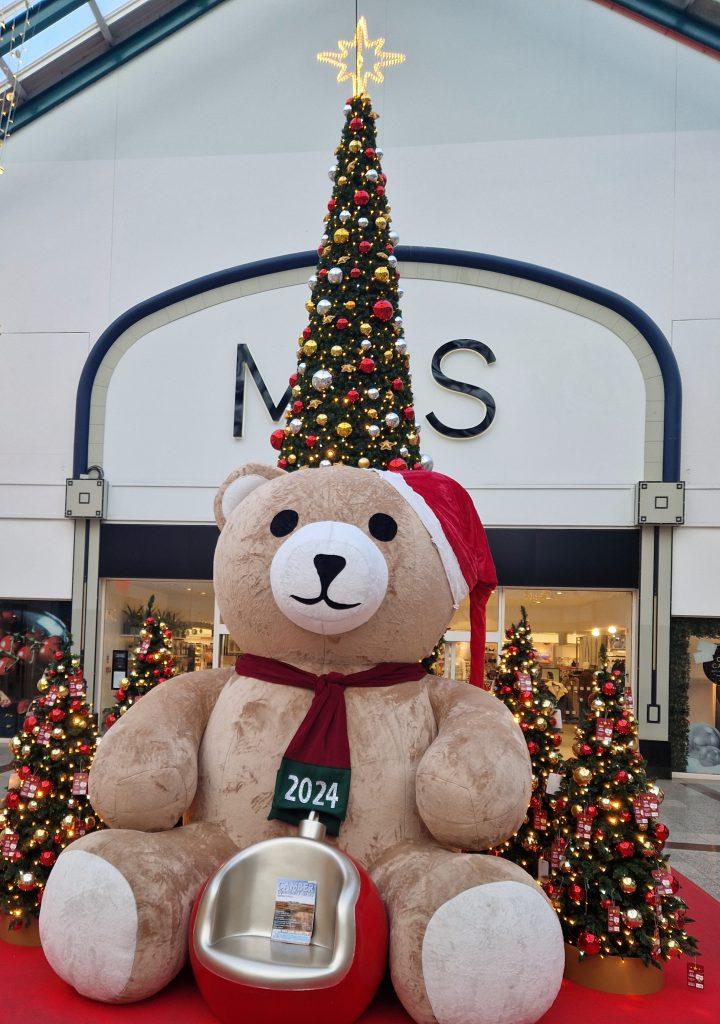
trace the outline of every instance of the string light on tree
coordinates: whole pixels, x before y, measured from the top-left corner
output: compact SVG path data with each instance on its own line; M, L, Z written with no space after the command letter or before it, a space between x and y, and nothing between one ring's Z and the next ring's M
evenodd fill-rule
M88 774L96 749L96 729L92 713L86 701L86 690L80 661L72 654L70 639L56 639L50 662L38 684L38 695L29 705L20 732L9 741L14 763L0 814L0 864L2 871L0 886L0 913L6 916L8 929L15 931L37 918L47 878L60 852L73 840L102 826L88 801Z
M686 904L676 895L679 885L662 852L670 831L657 819L663 793L647 774L646 763L638 749L637 722L632 712L632 698L621 667L608 668L604 646L587 713L576 731L575 760L568 762L558 801L555 839L551 856L551 875L544 887L560 915L566 940L579 951L581 958L598 955L640 958L643 963L656 965L677 955L694 953L697 944L685 927Z
M385 469L432 468L432 459L420 452L420 434L416 421L400 303L399 273L395 251L399 236L391 228L391 214L375 129L376 116L365 90L369 81L383 82L383 69L402 62L404 55L384 52L384 39L369 39L365 18L359 19L353 39L338 41L338 51L318 54L318 60L338 68L338 82L352 81L353 93L345 105L346 121L330 172L333 188L318 250L318 264L309 280L308 323L298 340L297 369L290 377L291 399L285 411L285 426L274 431L270 439L281 468L326 467L337 463Z

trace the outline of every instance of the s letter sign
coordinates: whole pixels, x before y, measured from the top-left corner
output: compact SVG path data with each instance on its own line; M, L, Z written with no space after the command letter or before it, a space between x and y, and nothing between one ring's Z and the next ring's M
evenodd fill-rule
M487 431L495 419L496 405L493 396L482 387L452 378L442 371L442 362L445 356L457 351L468 351L477 353L489 367L497 360L492 350L482 342L470 339L459 339L446 342L434 352L431 362L431 372L434 379L443 389L472 397L484 406L485 412L481 421L468 427L458 428L446 426L432 410L425 417L428 423L439 433L450 438L473 438ZM246 369L248 371L273 422L278 422L290 401L291 391L289 385L279 401L275 403L247 344L240 343L237 347L233 437L243 438Z

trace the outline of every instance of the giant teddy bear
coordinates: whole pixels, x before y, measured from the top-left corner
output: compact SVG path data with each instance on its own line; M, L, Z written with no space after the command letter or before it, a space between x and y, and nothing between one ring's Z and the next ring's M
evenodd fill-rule
M221 531L215 555L214 586L222 618L238 647L256 660L275 659L327 682L327 673L360 674L366 685L343 688L341 731L349 741L352 778L344 821L333 822L340 846L368 867L383 897L390 923L390 970L396 993L414 1020L423 1024L521 1024L537 1020L553 1002L562 978L563 946L558 919L535 881L511 861L477 854L504 841L521 823L529 803L531 775L526 743L510 712L493 695L472 684L424 675L417 667L445 631L459 598L458 565L430 505L403 478L418 474L381 473L341 466L288 473L255 464L233 472L216 496L216 518ZM90 800L110 828L79 839L61 854L47 884L40 919L42 945L52 967L81 993L106 1002L129 1002L152 995L169 982L187 959L187 918L203 880L239 848L294 830L282 810L268 818L284 753L319 695L299 685L274 685L240 667L192 673L171 679L146 695L103 738L90 777ZM459 491L469 504L455 510L456 528L473 536L468 493L440 474L434 475L450 504ZM367 669L392 669L383 685L367 685ZM393 681L393 668L406 666L405 681Z

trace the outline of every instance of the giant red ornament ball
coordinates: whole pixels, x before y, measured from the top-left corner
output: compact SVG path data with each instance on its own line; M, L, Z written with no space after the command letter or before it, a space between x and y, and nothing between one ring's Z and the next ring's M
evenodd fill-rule
M285 436L285 432L281 429L276 429L270 436L270 442L272 447L276 450L281 450Z
M632 857L635 852L635 847L634 843L628 840L622 840L615 845L615 852L623 859L627 859Z
M362 130L363 126L363 120L359 117L355 116L349 121L349 126L351 130L356 132Z
M355 191L353 198L355 204L359 206L366 206L370 199L370 196L367 190L359 189Z
M596 955L600 953L601 947L600 937L589 931L584 931L579 934L577 944L580 950L587 955Z
M375 364L374 360L369 357L363 357L360 361L358 365L358 369L363 373L368 374L372 373L375 369Z
M374 316L382 322L386 322L390 320L394 313L394 306L387 300L381 299L374 303L372 312Z
M393 458L388 464L388 469L392 471L403 471L407 469L407 464L404 459L400 458Z

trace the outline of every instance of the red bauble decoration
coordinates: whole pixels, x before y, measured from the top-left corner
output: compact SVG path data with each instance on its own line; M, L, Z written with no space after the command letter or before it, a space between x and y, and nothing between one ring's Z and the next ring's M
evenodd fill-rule
M404 390L404 384L401 378L395 378L391 383L391 387L393 391L400 392Z
M26 732L30 732L34 727L37 723L37 718L33 715L29 715L24 719L22 729Z
M631 726L629 722L625 719L620 718L616 723L615 728L617 734L623 736L629 734L631 730Z
M5 806L10 809L14 809L18 807L20 800L19 795L15 792L8 792L5 798Z
M602 693L607 697L614 696L616 692L616 688L614 683L610 681L606 681L602 687Z
M561 746L562 742L562 734L558 732L554 734L552 740L553 744L557 747Z
M20 880L16 883L18 888L22 891L31 891L35 888L37 883L33 877L33 882L24 882Z
M31 773L31 768L27 765L22 765L16 770L21 779L26 779Z
M627 784L629 777L626 770L622 769L615 773L614 778L615 782L621 785Z
M628 840L622 840L615 845L615 852L623 859L631 858L635 852L635 844Z
M414 409L412 406L408 406L403 409L403 415L406 420L411 422L414 418Z
M53 708L49 714L49 718L54 722L59 722L63 720L66 716L65 711L61 708Z
M53 655L53 658L58 662L62 660L63 656L63 652L60 650L56 650Z
M296 400L292 405L292 409L293 413L298 414L302 411L304 407L304 403L300 400Z
M270 442L272 447L276 450L281 450L285 437L285 433L283 429L276 429L270 436Z
M317 273L317 277L319 278L323 278L327 276L328 272L327 268L321 268Z
M627 823L631 820L632 816L630 812L626 810L620 813L620 819L623 823Z
M404 459L400 458L393 458L388 464L388 469L391 471L403 471L407 469L407 464Z
M385 191L384 186L380 185L377 185L375 189L375 194L379 196L380 196L384 195Z
M55 862L57 858L55 853L51 851L46 851L41 852L39 859L42 866L47 868L52 867Z
M78 750L81 755L86 755L90 753L90 746L84 743L79 745Z
M310 326L308 324L303 330L302 335L304 340L306 340L311 337L312 330Z
M655 894L653 890L650 890L645 893L644 897L644 901L648 906L653 906L655 902Z
M537 742L531 740L527 743L527 747L529 752L531 756L535 756L539 751L540 748Z
M507 695L511 693L512 693L512 687L507 685L503 685L500 689L500 691L499 691L501 695Z
M346 395L347 401L351 404L355 404L359 400L360 396L359 392L355 389L351 389Z
M596 955L600 953L601 947L600 938L592 932L584 931L579 934L577 943L578 949L587 955Z
M589 818L593 819L597 816L598 812L598 808L594 805L590 805L586 808L585 813Z
M373 159L376 155L374 147L367 147L364 151L364 156L368 159Z
M276 464L278 468L284 469L287 467L288 463L286 458L282 457L278 459Z
M355 204L359 206L366 206L370 199L370 196L367 190L359 189L355 191L353 198Z
M582 744L580 748L580 754L583 756L590 756L592 753L592 748L587 744Z
M305 444L308 449L314 448L316 444L318 439L317 435L311 435L306 436L305 440Z
M374 316L382 322L386 322L390 320L394 313L394 306L387 300L381 299L374 303L372 311Z
M357 267L353 267L349 274L350 278L355 279L359 278L361 274L361 270Z
M354 116L349 122L349 126L352 131L358 131L362 130L364 126L361 117Z
M669 830L665 824L660 822L655 825L654 834L655 839L662 843L666 842L669 836Z
M338 317L334 324L336 330L342 331L346 329L349 325L349 321L344 317Z
M360 253L364 255L370 252L372 248L372 246L370 242L366 240L362 240L359 244L358 248Z
M335 208L336 204L336 199L332 198L328 201L327 205L327 209L331 212Z
M368 374L372 373L375 369L375 363L373 359L369 357L363 357L360 361L358 365L358 369L363 373Z
M106 716L105 720L105 724L108 728L114 724L117 720L117 716L111 713Z
M568 895L571 900L576 903L580 903L584 899L585 891L582 886L581 886L576 883L572 883L568 888Z

